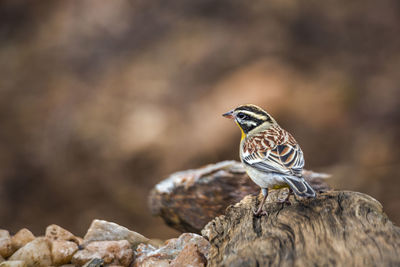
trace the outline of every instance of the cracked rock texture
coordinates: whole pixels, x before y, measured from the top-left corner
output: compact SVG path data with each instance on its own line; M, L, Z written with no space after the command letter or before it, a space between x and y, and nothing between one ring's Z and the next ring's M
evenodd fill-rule
M224 161L208 165L198 169L182 171L173 174L155 186L150 195L149 200L149 205L153 214L161 216L168 225L182 232L192 232L199 233L208 222L217 216L224 214L225 210L228 206L238 202L247 195L252 194L258 194L260 189L247 175L241 163L236 161ZM313 188L319 191L325 191L329 189L328 184L323 180L330 175L317 173L310 171L304 170L303 175Z
M361 193L346 191L335 191L319 194L316 199L300 199L290 198L291 205L276 203L280 191L272 191L264 207L269 216L255 217L252 211L260 202L261 196L247 196L239 203L228 208L226 214L218 217L207 224L202 233L211 243L208 260L209 266L400 266L400 229L393 224L383 212L381 204L370 196Z

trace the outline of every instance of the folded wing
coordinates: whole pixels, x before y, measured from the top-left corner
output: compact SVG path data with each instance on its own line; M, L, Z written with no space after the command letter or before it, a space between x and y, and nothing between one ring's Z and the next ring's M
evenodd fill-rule
M302 170L304 166L304 158L303 153L299 145L287 142L287 143L276 145L273 149L258 150L258 152L248 153L243 153L242 162L262 172L281 174L286 183L288 184L297 195L305 197L315 197L315 192L307 182L302 177Z

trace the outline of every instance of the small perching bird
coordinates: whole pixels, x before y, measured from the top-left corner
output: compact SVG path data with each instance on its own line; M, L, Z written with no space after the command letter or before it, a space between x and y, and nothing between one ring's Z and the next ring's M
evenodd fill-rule
M304 164L304 159L302 150L292 135L285 130L281 128L272 116L262 109L254 105L248 105L240 106L222 115L235 120L241 130L242 134L240 145L240 157L250 178L260 187L264 197L258 209L253 213L258 216L266 213L262 209L270 188L275 189L287 187L297 195L303 197L316 197L315 192L302 176L302 172Z

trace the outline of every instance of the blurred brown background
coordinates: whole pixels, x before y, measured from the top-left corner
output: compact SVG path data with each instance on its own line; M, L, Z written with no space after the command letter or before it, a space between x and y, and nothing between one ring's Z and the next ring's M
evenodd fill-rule
M82 236L93 218L110 220L150 237L165 238L176 236L177 232L166 227L160 219L152 218L147 207L147 193L159 181L173 172L227 159L238 159L239 130L232 122L222 118L221 114L240 104L251 103L261 105L295 136L305 152L307 169L332 173L331 183L335 188L360 191L371 195L382 203L386 212L395 223L400 223L400 175L399 170L400 120L400 4L397 0L365 1L184 1L27 1L8 0L0 2L0 226L13 232L24 226L41 235L48 224L56 223Z

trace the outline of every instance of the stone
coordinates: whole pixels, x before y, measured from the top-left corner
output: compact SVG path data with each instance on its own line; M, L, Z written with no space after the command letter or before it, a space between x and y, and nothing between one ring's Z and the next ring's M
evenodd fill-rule
M152 241L140 234L130 230L124 227L112 222L108 222L103 220L99 220L95 219L92 223L85 236L84 237L84 245L94 241L106 241L127 240L130 244L134 250L140 243L145 243L145 244L149 243L154 245Z
M51 225L50 225L46 228L45 237L52 241L55 240L61 240L74 242L79 245L81 244L79 238L78 238L70 232L63 228L57 225L53 224Z
M5 261L1 263L0 262L0 267L27 267L27 264L23 261Z
M189 266L194 267L202 267L206 266L207 262L207 260L204 255L200 252L198 246L195 244L187 244L174 260L171 263L171 267Z
M381 204L370 196L358 192L340 191L332 191L320 194L315 199L296 199L291 195L290 205L277 203L278 192L274 191L267 199L263 209L268 212L266 216L256 217L253 213L254 208L260 203L262 196L247 196L241 202L229 207L224 215L216 218L207 224L202 233L211 243L208 259L209 266L400 266L400 228L393 225L384 213Z
M32 233L32 232L25 228L19 230L15 235L11 237L11 242L13 251L15 251L22 247L28 243L35 239L35 237Z
M0 230L0 255L4 258L8 258L13 252L11 242L11 238L9 232L6 230Z
M214 164L210 164L198 169L182 171L173 174L166 179L157 184L150 194L149 199L149 204L152 214L161 216L168 225L182 232L190 232L199 233L208 222L214 218L223 214L228 206L238 202L247 195L252 194L258 194L260 189L248 176L240 162L234 161L225 161ZM327 191L329 187L324 179L330 176L328 175L304 170L303 175L313 188L320 192Z
M77 250L78 252L78 246L75 242L62 240L53 240L52 242L51 251L52 261L54 265L60 265L69 263L71 261L72 257Z
M184 265L191 262L198 264L192 266L205 266L210 245L208 241L201 236L193 233L184 233L178 238L169 239L159 249L149 244L140 244L136 251L136 258L134 264L135 267L148 266L172 266L170 265L179 266L179 264L184 264L180 266L186 266Z
M28 267L39 267L43 266L43 267L52 265L52 261L51 257L50 246L48 239L44 237L38 237L24 246L17 250L8 260L18 260L25 261Z
M74 255L71 262L79 265L83 265L92 259L97 258L103 260L105 264L110 264L128 266L133 260L133 251L131 248L131 244L126 240L121 240L117 241L94 241L86 245L84 249L77 252Z
M102 267L104 264L104 260L96 258L93 259L89 261L84 265L82 266L85 267Z

